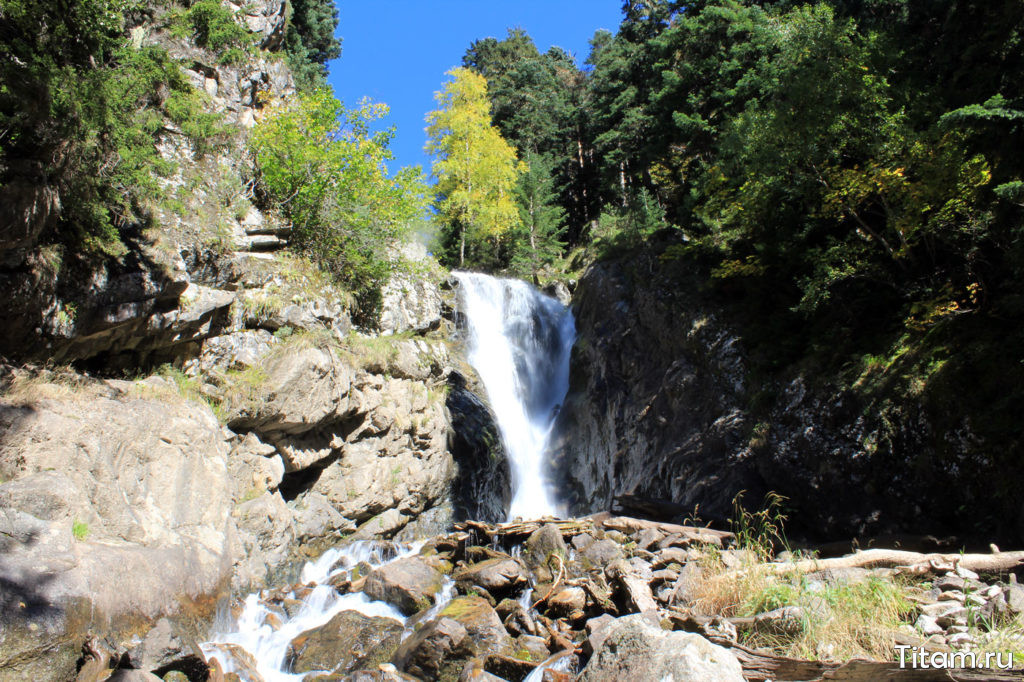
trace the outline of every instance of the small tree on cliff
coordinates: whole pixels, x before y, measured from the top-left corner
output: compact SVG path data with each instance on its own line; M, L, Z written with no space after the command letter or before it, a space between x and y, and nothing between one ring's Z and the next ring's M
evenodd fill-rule
M432 171L436 180L436 207L445 227L459 236L459 266L464 265L467 238L483 238L500 235L516 225L519 217L513 191L517 178L525 167L517 161L515 149L506 142L491 123L486 79L466 68L457 68L447 72L452 78L436 96L441 108L428 114L428 135L427 152L435 156Z

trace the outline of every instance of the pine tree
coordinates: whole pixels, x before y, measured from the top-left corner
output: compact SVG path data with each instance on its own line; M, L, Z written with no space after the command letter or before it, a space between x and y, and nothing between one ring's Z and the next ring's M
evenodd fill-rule
M437 210L447 227L457 234L459 245L459 265L464 267L467 240L499 236L515 226L519 217L512 193L517 177L525 168L517 161L515 149L505 141L491 122L486 79L466 68L457 68L447 72L452 78L436 96L441 108L427 115L428 135L427 152L435 156L431 172L437 180Z
M565 244L559 239L565 230L566 213L558 204L552 176L553 165L550 159L534 155L528 155L526 161L528 168L520 177L515 193L519 209L521 226L515 232L511 250L511 267L514 272L525 275L530 273L536 282L540 270L558 259Z

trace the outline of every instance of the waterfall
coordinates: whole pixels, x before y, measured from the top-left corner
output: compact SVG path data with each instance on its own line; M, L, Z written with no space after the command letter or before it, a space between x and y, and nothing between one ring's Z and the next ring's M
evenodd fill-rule
M465 315L469 361L482 379L511 465L513 494L509 517L538 518L545 516L561 516L562 512L547 477L546 462L548 443L554 419L568 390L569 360L575 337L575 324L571 312L555 299L543 294L522 281L496 278L482 274L459 272L453 274L459 283L461 312Z

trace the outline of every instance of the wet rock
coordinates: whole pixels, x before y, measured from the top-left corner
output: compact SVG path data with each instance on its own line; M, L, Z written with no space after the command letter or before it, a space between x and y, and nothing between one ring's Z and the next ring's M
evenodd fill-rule
M508 595L527 584L528 580L525 568L517 561L509 557L497 557L469 565L456 571L453 576L457 586L461 592L466 593L474 586L481 587L496 598Z
M507 631L511 634L516 636L521 635L534 635L538 633L537 625L534 620L523 606L518 601L507 599L497 606L496 611L501 619Z
M451 429L448 442L449 449L458 466L456 486L455 510L458 517L490 522L502 521L506 518L511 502L511 472L493 414L485 402L467 386L466 377L454 371L449 375L446 407L451 417Z
M473 657L477 650L466 628L452 618L441 617L426 624L400 645L392 660L398 669L419 678L435 680L446 679L456 679L461 673L466 661Z
M701 636L691 633L664 631L640 614L618 619L608 626L607 634L578 678L579 682L603 682L607 680L629 680L633 682L660 682L665 679L686 680L700 680L704 682L742 682L744 678L741 664L729 650L712 644Z
M151 673L142 670L124 669L117 670L104 680L104 682L162 682L162 679Z
M586 592L582 588L576 587L565 587L549 597L546 604L548 613L557 618L565 618L570 621L576 621L583 618L587 600Z
M162 618L157 621L152 629L143 637L141 642L129 650L126 654L133 668L144 670L155 670L199 651L194 642L187 641L169 619Z
M403 628L402 624L389 618L369 617L354 611L342 611L321 627L301 633L290 643L287 656L291 671L298 673L327 670L339 673L361 668L372 668L389 660L398 648Z
M465 665L461 674L458 678L459 682L508 682L508 681L486 670L486 659L482 658L474 658Z
M507 652L511 646L512 640L497 614L487 601L478 597L464 596L453 599L440 613L440 617L454 620L464 627L478 652L497 653Z
M557 562L551 558L556 555L564 561L568 555L567 549L558 527L553 524L546 524L529 536L524 547L524 560L536 577L538 582L552 582L556 576L552 571L557 569Z
M431 606L434 595L441 589L443 578L441 571L430 561L422 557L414 556L395 561L375 569L368 575L363 590L370 598L387 602L395 606L406 615L412 615Z
M514 646L515 650L514 656L520 659L538 663L547 659L550 655L546 639L541 637L528 635L521 635L516 637Z

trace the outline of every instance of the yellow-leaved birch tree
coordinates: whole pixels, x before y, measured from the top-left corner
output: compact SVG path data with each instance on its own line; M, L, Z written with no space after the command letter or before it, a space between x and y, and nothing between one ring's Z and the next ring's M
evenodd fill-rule
M491 121L486 79L467 68L455 68L446 73L452 78L435 97L441 107L427 115L428 142L424 149L435 157L431 171L437 182L435 189L438 214L459 234L459 265L464 266L467 237L480 238L499 235L514 227L520 219L512 191L517 179L526 166L518 161L515 149L504 140Z

